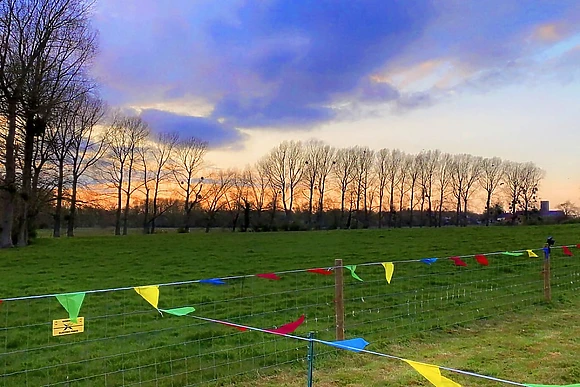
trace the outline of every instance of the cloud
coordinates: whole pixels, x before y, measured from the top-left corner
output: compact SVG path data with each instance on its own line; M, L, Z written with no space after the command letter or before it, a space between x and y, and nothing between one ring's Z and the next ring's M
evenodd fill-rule
M189 116L156 109L143 109L140 114L141 118L157 133L164 132L177 132L182 137L188 137L192 136L208 142L209 146L213 148L217 147L230 145L243 139L243 135L236 129L228 126L209 118Z
M544 1L528 0L449 1L351 0L283 1L249 2L245 1L173 0L170 7L156 0L99 0L96 24L101 29L102 47L95 73L105 82L105 97L113 103L135 106L179 105L190 99L207 106L207 121L226 133L235 134L234 128L308 128L345 117L338 106L384 105L385 109L412 109L436 103L439 93L460 90L482 90L522 80L537 70L535 54L542 50L580 32L580 9L577 0Z

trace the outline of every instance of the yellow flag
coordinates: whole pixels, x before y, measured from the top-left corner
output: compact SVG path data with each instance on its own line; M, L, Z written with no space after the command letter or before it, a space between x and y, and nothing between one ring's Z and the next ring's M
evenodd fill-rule
M389 284L390 284L394 271L394 264L391 262L384 262L382 264L385 269L386 279Z
M538 257L537 253L536 255L532 250L526 250L528 254L528 255L530 258L533 257Z
M421 363L409 360L402 359L410 365L436 387L461 387L461 385L441 375L440 370L438 366L429 364Z
M140 287L134 287L134 290L139 294L149 303L155 308L157 309L158 307L159 291L159 286L144 286Z

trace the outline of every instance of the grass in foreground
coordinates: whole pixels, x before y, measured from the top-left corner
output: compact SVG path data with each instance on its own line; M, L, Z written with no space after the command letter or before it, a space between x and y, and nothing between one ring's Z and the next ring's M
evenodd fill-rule
M256 234L235 233L135 235L125 237L99 236L57 240L41 238L30 248L0 252L0 298L48 293L57 293L123 286L132 286L303 268L332 266L335 258L342 258L346 264L402 260L534 248L541 247L547 235L553 235L560 245L579 242L580 226L575 226L375 230ZM0 308L0 372L6 374L0 385L128 385L158 386L214 385L236 380L249 381L245 375L267 366L266 374L279 371L281 364L290 363L302 368L306 353L304 344L255 333L240 333L228 327L200 322L191 318L161 317L134 292L128 291L87 295L81 314L86 318L86 332L82 335L54 338L50 335L51 320L65 318L66 313L54 298L6 302ZM542 303L541 259L490 257L490 267L481 267L470 260L468 268L457 268L444 261L430 266L416 263L398 265L392 285L385 284L383 267L363 266L356 270L366 281L361 283L345 276L346 328L348 337L360 335L384 348L420 332L469 324L476 320L499 316L514 310L530 313ZM255 278L228 281L228 285L220 287L196 284L161 288L160 307L196 306L198 315L229 320L260 327L269 327L290 321L305 313L307 320L296 333L302 335L313 329L321 339L332 340L334 325L334 278L304 273L283 275L283 280L274 282ZM554 298L559 301L574 300L580 278L579 258L568 259L555 251L554 269Z
M580 343L576 328L580 325L580 300L550 306L539 307L522 314L506 314L501 320L481 321L462 328L451 328L422 334L418 337L387 346L369 345L368 349L398 356L412 360L468 371L522 383L564 385L580 382L580 365L577 354ZM426 386L432 385L404 362L382 358L373 355L344 353L342 357L332 361L316 361L315 366L315 386L320 387L346 386L350 387L387 386L395 387ZM306 368L299 370L287 371L272 377L265 377L247 385L254 387L268 387L273 386L292 387L305 386ZM442 370L443 375L465 386L499 386L504 384L473 377L469 377Z

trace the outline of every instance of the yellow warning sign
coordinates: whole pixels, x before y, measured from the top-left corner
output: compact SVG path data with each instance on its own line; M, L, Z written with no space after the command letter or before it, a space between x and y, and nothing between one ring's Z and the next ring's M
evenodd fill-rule
M73 334L80 333L84 332L84 317L78 317L76 323L71 322L70 319L53 320L53 336L60 336Z

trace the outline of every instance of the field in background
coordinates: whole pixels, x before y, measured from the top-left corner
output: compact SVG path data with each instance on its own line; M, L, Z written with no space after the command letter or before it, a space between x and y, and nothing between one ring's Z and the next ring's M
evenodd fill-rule
M0 251L0 298L150 284L317 267L332 266L335 258L343 258L345 265L537 248L552 234L559 245L580 243L580 226L572 226L367 230L289 233L209 233L112 236L89 236L58 240L40 238L29 249ZM253 332L240 333L231 328L187 318L161 317L132 290L88 295L80 313L87 318L87 333L54 339L49 333L50 320L65 318L66 313L54 298L7 302L0 306L0 372L11 375L0 380L0 385L212 385L216 383L242 381L282 369L287 378L304 373L305 344ZM346 337L363 336L373 345L368 348L398 355L408 354L413 360L428 361L431 347L414 341L419 333L429 343L455 343L445 338L449 329L466 339L460 358L466 359L461 368L504 377L511 376L510 368L491 367L469 354L471 325L482 326L481 320L498 321L502 315L518 311L532 324L549 312L542 302L541 259L493 256L488 267L479 266L471 259L467 268L459 268L442 261L429 266L419 263L397 264L392 284L388 286L381 266L358 266L357 273L366 281L358 282L345 273ZM303 312L308 318L296 333L303 336L314 330L319 339L334 340L334 278L301 272L284 274L280 282L254 278L233 280L223 287L201 284L161 287L160 306L164 308L190 305L197 308L196 314L267 328L294 320ZM354 359L327 348L318 348L320 370L316 372L323 385L363 385L345 375L354 360L365 377L381 382L385 369L402 365L364 356ZM580 270L580 257L566 258L559 251L554 253L554 297L556 305L577 305ZM559 364L570 372L559 378L554 374L554 382L568 382L566 378L575 375L573 365ZM411 370L400 382L401 387L416 379ZM456 366L452 354L443 359L446 366ZM514 334L512 323L502 328ZM572 361L561 347L562 359Z

